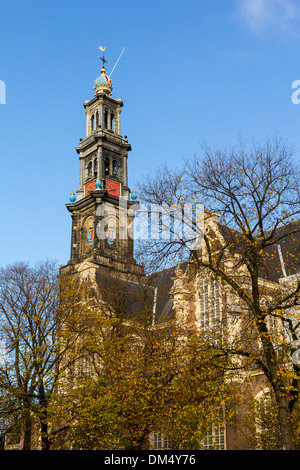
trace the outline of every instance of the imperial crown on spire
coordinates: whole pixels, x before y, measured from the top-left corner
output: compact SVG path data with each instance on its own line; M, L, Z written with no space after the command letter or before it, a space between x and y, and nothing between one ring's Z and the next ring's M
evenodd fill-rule
M101 75L95 80L94 84L94 88L96 92L99 90L108 90L110 93L113 90L112 81L106 74L105 63L109 64L108 63L105 59L104 55L105 49L105 47L99 46L99 48L103 53L103 57L98 56L100 57L99 58L102 62Z

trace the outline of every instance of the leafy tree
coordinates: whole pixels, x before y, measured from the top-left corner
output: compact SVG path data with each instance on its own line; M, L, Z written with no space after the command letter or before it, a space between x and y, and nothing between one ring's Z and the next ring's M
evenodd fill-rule
M74 303L79 309L77 290L71 284L70 280L59 281L58 270L54 262L46 261L31 267L25 263L16 263L0 270L0 340L5 352L0 365L0 412L2 419L8 420L12 423L19 422L23 445L22 449L27 450L31 449L33 439L40 437L42 449L49 449L51 443L50 414L50 404L54 393L56 393L58 382L63 371L66 366L66 351L75 337L65 337L62 345L60 332L63 328L70 309L75 310ZM35 423L39 423L38 436L34 435L36 427Z

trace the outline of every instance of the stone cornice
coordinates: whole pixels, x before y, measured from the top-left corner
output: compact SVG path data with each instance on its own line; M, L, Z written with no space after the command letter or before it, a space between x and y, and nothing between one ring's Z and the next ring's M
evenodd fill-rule
M127 151L131 151L131 146L128 142L128 140L112 132L102 128L100 128L92 133L81 141L79 146L75 147L77 154L89 147L95 143L97 144L100 141L106 141L106 142L123 148Z

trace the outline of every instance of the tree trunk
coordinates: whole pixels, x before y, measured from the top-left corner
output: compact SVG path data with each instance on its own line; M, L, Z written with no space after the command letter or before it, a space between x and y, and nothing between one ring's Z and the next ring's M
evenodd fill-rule
M279 410L278 414L280 431L281 432L282 446L282 450L296 450L294 435L293 429L291 421L291 414L286 397L283 394L282 390L275 391L276 400L278 404Z
M41 440L42 450L48 450L50 449L50 445L48 433L48 424L47 399L45 393L44 385L42 381L39 385L39 392L40 412L39 410L40 418L40 424Z
M48 434L48 425L46 420L45 422L43 418L41 421L41 438L42 450L50 450L50 444Z
M32 427L32 423L31 419L30 410L29 408L25 408L24 413L24 428L23 441L22 450L30 450L31 448L31 441Z
M255 317L267 363L269 372L269 381L274 390L276 402L278 406L278 418L282 444L282 450L296 450L294 436L291 419L291 412L289 408L289 395L282 380L280 368L274 347L270 339L270 336L266 322L260 310L258 300L256 306L256 313ZM258 290L258 282L253 283L253 291L256 295L256 298L259 299Z

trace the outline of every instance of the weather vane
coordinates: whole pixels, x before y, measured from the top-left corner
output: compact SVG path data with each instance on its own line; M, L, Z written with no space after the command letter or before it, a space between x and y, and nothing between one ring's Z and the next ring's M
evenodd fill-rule
M103 47L99 46L99 48L103 53L103 57L100 57L99 55L99 59L103 62L103 67L105 67L104 63L105 64L106 62L108 65L108 63L105 59L104 55L105 49L105 47Z

